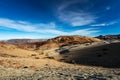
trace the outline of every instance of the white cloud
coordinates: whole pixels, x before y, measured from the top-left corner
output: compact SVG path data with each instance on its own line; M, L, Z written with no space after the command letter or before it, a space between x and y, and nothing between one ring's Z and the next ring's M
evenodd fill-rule
M93 26L109 26L114 24L118 22L117 21L113 21L113 22L106 23L96 24L90 25Z
M104 23L100 24L94 24L90 26L106 26L106 24Z
M94 28L89 28L87 29L77 30L71 33L77 35L79 34L80 35L86 35L86 36L91 34L99 32L100 31Z
M74 11L70 9L67 8L70 8L72 4L75 4L79 2L77 1L73 1L75 2L69 2L65 4L62 4L62 5L58 7L58 16L60 20L69 24L72 26L82 26L87 25L93 23L94 23L97 18L98 17L96 17L90 13L86 11L81 9L81 10Z
M19 21L4 18L0 18L0 27L10 28L13 29L21 31L30 32L35 32L44 34L48 34L49 36L49 34L60 35L90 35L99 31L100 30L94 29L96 28L92 28L77 30L69 32L62 31L55 29L57 28L56 24L52 22L53 23L46 23L48 24L43 23L33 24L29 22L23 21L21 21L17 20Z
M49 33L58 34L62 34L64 33L55 29L56 25L54 23L50 23L44 24L45 23L32 24L28 22L24 21L17 21L9 19L4 18L0 18L0 26L3 27L10 28L22 31L30 32L34 32L45 33Z
M18 30L27 31L29 32L35 29L33 26L27 24L19 23L19 21L16 21L4 18L0 18L0 26L14 29Z

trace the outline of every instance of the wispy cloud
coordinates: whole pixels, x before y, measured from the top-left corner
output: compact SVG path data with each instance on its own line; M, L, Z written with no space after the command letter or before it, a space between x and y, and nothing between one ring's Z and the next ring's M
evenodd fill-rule
M43 23L33 24L29 22L24 21L14 20L4 18L0 18L0 27L10 28L13 29L21 31L30 32L35 32L44 34L48 34L49 32L49 34L60 35L90 35L94 33L99 32L99 30L95 28L91 28L78 30L73 31L69 32L67 32L56 29L57 27L57 25L56 24L52 22L50 23L45 23L47 24Z
M34 28L36 27L34 27L30 25L26 22L23 23L23 20L22 23L18 21L13 20L4 18L0 18L0 26L3 27L10 28L18 30L26 31L30 32L36 29Z
M90 26L109 26L117 23L117 21L112 21L114 22L105 23L97 24L93 24Z
M74 11L76 10L68 9L72 7L70 6L77 3L82 3L79 1L80 2L76 1L72 1L70 2L65 3L67 4L63 4L58 7L58 15L60 20L69 24L72 26L82 26L87 25L93 23L94 23L97 18L97 17L93 15L89 12L86 11L82 9L80 10L81 9Z
M22 31L31 32L47 33L57 34L61 34L65 33L55 29L56 26L55 23L51 22L52 23L45 23L47 24L44 23L32 24L28 22L24 21L21 21L17 20L19 21L4 18L0 18L0 26L3 27L10 28Z
M60 19L61 20L67 23L68 23L73 26L82 26L87 25L93 23L94 23L96 18L88 13L84 12L68 12L70 11L66 12L67 11L60 13L59 17Z
M101 31L95 28L89 28L87 29L77 30L71 33L77 35L79 34L80 35L85 35L89 36L91 34L96 33Z

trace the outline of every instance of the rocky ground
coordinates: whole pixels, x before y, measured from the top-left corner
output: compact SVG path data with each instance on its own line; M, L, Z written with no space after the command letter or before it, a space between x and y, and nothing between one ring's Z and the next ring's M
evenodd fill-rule
M1 72L0 74L1 76L0 75L0 80L120 80L120 70L118 69L111 69L95 68L89 68L87 67L83 69L79 67L78 69L78 67L76 68L60 67L56 68L58 67L48 68L50 67L44 67L46 68L41 68L39 69L35 72L30 72L24 69L22 70L16 70L10 71L13 69L4 70L4 68L1 68L0 71Z
M40 54L36 52L32 51L22 50L17 48L13 46L13 49L11 45L1 45L0 50L0 80L120 80L120 68L118 67L110 68L102 66L98 66L98 65L95 66L91 65L77 64L73 62L72 64L63 62L61 62L54 60L55 59L51 57L47 57ZM119 52L117 54L117 50L120 51L119 50L119 43L117 47L115 43L115 48L114 45L113 43L112 46L108 47L107 51L105 50L108 54L103 55L103 59L102 57L96 59L103 60L107 56L113 56L112 52L115 52L117 56L116 58L120 57L119 56ZM93 48L94 46L94 44L85 44L86 45L81 45L77 47L73 46L68 48L69 47L65 47L63 48L71 50L73 51L77 49L83 48L87 46L88 47L91 45ZM89 52L91 51L92 54L96 51L96 48L94 52L94 50L90 49L90 51L86 51ZM98 48L97 47L97 51L100 51L104 49L100 48L102 47ZM115 59L114 61L120 61L116 59ZM68 57L67 59L69 59L69 54ZM86 57L90 57L92 56L88 56ZM81 49L80 52L81 54ZM99 45L101 45L100 43ZM4 54L3 52L4 50ZM23 55L20 55L21 54ZM75 57L76 59L76 56ZM119 64L118 65L119 67Z
M0 80L120 80L120 69L118 68L105 68L101 67L87 66L72 64L65 63L47 59L22 59L22 60L21 61L20 59L16 60L16 63L22 63L22 66L18 67L19 66L8 66L9 63L4 63L1 67L0 65ZM6 59L11 63L11 59L9 60L10 59ZM12 62L15 64L14 60L16 59L13 59L12 60ZM28 61L28 60L31 61L29 62ZM18 60L20 62L17 62ZM44 63L41 63L42 61ZM28 64L26 63L27 62L28 62ZM38 63L39 61L40 63Z

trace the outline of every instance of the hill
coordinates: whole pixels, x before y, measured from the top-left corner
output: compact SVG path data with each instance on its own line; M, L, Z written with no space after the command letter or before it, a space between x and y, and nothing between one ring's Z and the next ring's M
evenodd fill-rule
M87 65L97 66L108 67L116 67L120 68L120 57L119 59L120 55L120 51L119 46L120 48L120 42L116 42L118 43L113 43L109 44L101 43L93 45L93 44L88 46L88 47L81 48L83 47L78 45L75 47L73 45L73 48L66 48L67 51L68 49L67 53L64 52L60 54L58 58L57 56L57 60L59 58L60 61L64 61L70 63L80 64Z
M2 42L0 42L0 56L5 57L28 57L32 55L33 54L38 54L36 52L32 51L25 50L18 47L14 45Z
M98 39L94 38L87 37L81 36L60 36L55 38L54 38L46 41L34 43L20 44L18 45L23 45L19 48L21 46L5 43L1 42L0 45L0 79L3 80L16 80L20 79L27 80L44 80L48 79L55 80L69 80L67 79L74 80L100 80L107 80L111 79L115 80L115 79L119 80L120 66L120 57L119 59L120 53L120 48L119 50L120 44L118 43L113 43L107 44ZM41 51L48 51L48 52L51 56L52 54L51 53L57 52L54 54L58 53L58 55L54 57L50 57L43 56L35 52L40 49L42 49ZM20 49L23 47L24 47L25 45L26 49L32 49L32 46L34 51L29 51L24 49ZM68 62L66 63L60 62L53 60L55 59L61 61ZM73 64L68 64L68 63L72 63ZM50 49L54 49L53 51ZM54 46L51 45L55 44L54 45ZM103 67L108 67L106 68Z
M54 48L59 48L65 46L69 46L77 44L91 43L95 42L99 42L102 40L95 38L83 36L59 36L57 37L43 41L39 42L32 43L18 44L16 45L20 48L30 50L46 50Z
M48 40L43 43L39 48L40 49L45 49L58 48L65 46L69 46L77 44L81 44L88 43L98 42L102 41L100 39L94 38L83 36L58 36L60 37L56 37Z

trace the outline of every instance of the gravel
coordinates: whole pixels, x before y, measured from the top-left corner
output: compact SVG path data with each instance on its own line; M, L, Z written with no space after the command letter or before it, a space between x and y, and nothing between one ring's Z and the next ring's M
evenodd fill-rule
M60 67L52 67L46 66L42 68L38 68L36 71L31 71L28 69L11 69L5 70L5 68L0 68L0 80L120 80L120 69L99 68L95 67L94 68L90 67L88 67L82 68L77 66L76 68L76 66L74 67L75 68L66 66ZM4 75L5 74L7 75Z

